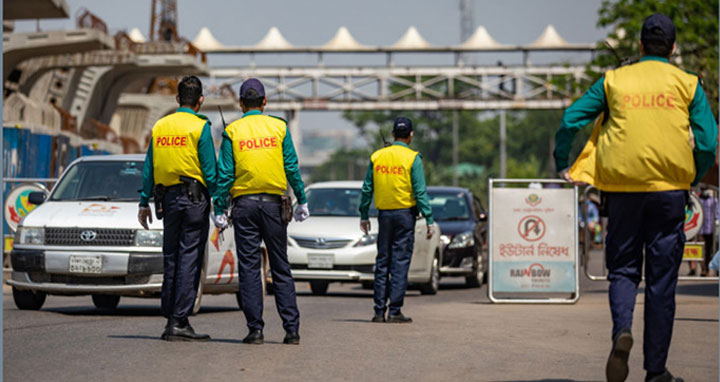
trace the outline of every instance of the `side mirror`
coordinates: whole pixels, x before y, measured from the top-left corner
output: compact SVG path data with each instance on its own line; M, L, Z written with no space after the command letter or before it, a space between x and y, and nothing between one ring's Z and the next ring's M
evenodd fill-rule
M39 192L32 192L28 195L28 199L29 203L36 205L39 205L44 203L46 199L47 195L43 192L37 191Z
M479 214L479 220L482 221L487 221L488 216L486 212L485 214L484 212Z

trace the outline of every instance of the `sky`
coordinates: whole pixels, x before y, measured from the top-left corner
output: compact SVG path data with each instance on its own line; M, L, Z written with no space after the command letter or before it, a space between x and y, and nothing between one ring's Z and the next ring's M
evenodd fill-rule
M370 45L390 45L397 41L410 26L415 26L423 37L432 45L451 45L460 43L460 13L458 0L220 0L178 0L180 34L192 41L203 26L207 26L221 43L228 45L254 45L275 25L292 45L322 45L332 38L338 28L345 25L359 43ZM592 43L605 38L605 31L597 27L597 13L602 0L473 0L473 20L476 27L482 24L499 43L512 44L526 44L535 40L548 24L553 24L561 36L571 43ZM137 27L148 38L151 0L66 0L70 7L71 19L40 21L40 28L44 30L75 28L75 15L85 6L105 21L112 33ZM300 117L301 129L330 128L353 128L335 112L301 112ZM315 56L275 55L255 58L258 65L313 65ZM421 54L407 54L396 58L396 64L417 65L442 64L449 60L448 56ZM325 65L352 63L384 63L384 56L340 55L336 57L325 57ZM209 66L243 66L249 61L247 57L236 55L209 55ZM568 55L562 56L547 54L531 55L531 62L586 61L589 56ZM519 62L521 56L500 56L496 54L473 55L477 63L494 63L501 59L508 63ZM16 23L16 32L35 31L35 20Z

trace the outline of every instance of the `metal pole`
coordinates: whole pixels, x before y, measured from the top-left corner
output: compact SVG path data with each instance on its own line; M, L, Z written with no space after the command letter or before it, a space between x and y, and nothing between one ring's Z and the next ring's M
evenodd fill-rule
M500 110L500 178L507 178L507 164L506 141L506 110Z
M452 149L453 171L453 186L458 186L459 184L458 174L459 156L459 118L457 110L452 110Z

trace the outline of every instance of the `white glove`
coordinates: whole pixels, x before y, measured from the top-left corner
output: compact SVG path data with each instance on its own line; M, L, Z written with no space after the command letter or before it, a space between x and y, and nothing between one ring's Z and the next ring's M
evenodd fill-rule
M213 215L213 221L216 227L222 230L228 228L229 224L228 225L227 217L223 214L219 215Z
M303 204L298 204L296 208L294 213L294 217L297 222L301 222L307 219L310 215L307 202Z

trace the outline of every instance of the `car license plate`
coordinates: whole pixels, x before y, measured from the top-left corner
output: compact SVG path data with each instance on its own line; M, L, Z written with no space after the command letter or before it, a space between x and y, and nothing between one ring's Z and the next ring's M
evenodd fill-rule
M77 256L71 255L69 262L69 272L74 273L102 273L102 256Z
M333 269L334 256L331 254L308 254L308 268L315 269Z

